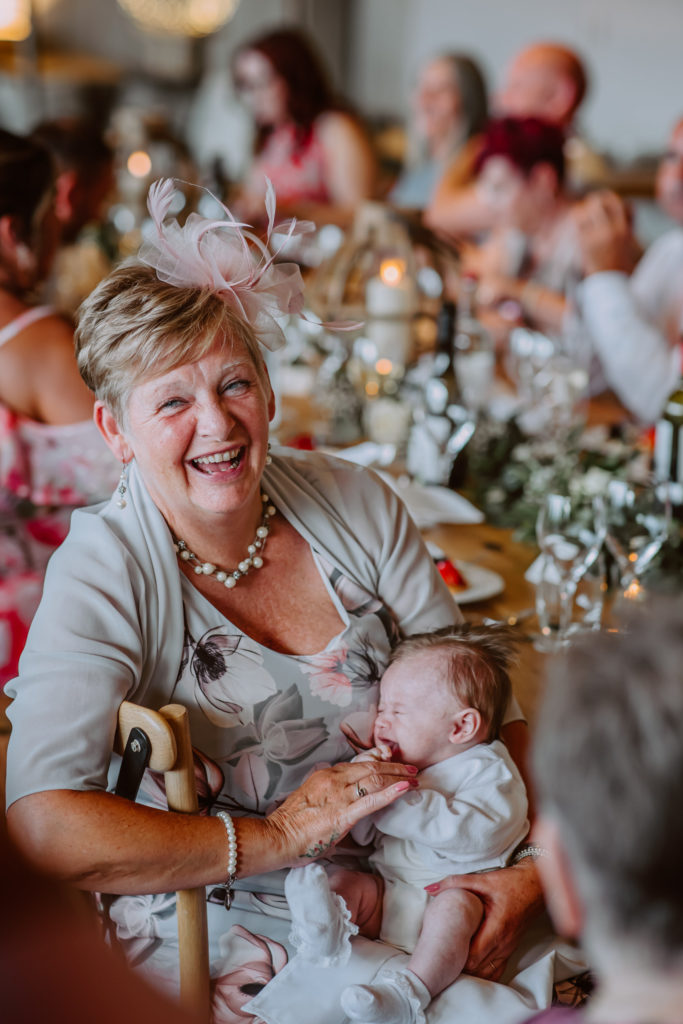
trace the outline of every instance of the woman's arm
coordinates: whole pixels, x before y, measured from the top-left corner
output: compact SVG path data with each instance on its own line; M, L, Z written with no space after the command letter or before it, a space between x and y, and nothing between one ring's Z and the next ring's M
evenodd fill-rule
M316 124L320 140L326 157L327 185L332 205L355 208L362 200L370 198L375 194L377 183L377 166L370 142L359 124L350 116L341 112L331 112L320 116Z
M69 424L92 418L94 397L83 381L78 370L73 347L73 331L70 325L60 317L55 315L40 319L29 326L3 347L0 377L0 399L16 412L46 424Z
M226 832L223 822L214 817L180 815L136 804L104 792L57 790L35 793L18 799L9 809L7 819L12 838L28 858L40 869L85 889L120 893L153 893L225 882L228 856ZM267 818L235 817L238 851L238 874L242 877L303 863L324 853L346 834L358 820L382 808L415 785L415 769L397 763L347 763L316 771ZM358 799L357 784L368 794Z

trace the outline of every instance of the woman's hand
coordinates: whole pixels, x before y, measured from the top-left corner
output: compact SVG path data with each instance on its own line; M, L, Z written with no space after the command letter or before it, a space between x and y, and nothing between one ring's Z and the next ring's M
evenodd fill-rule
M283 863L295 866L314 859L330 850L360 819L385 807L403 794L419 785L415 777L417 770L414 766L373 760L364 762L342 763L316 771L267 818L265 823L273 833L273 839L281 849Z
M517 946L524 930L529 923L543 908L542 890L536 866L529 859L512 867L479 874L454 875L425 888L432 894L454 888L464 889L478 896L484 907L484 917L472 941L465 969L468 973L496 982L503 974L508 959Z

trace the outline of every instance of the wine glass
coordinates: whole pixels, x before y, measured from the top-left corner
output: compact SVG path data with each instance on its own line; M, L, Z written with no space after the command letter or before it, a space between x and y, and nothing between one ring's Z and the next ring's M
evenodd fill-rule
M567 643L570 629L573 599L577 584L587 569L597 558L605 538L606 530L604 502L601 497L562 493L548 493L538 513L536 526L537 540L547 562L551 564L558 588L559 606L559 618L556 639L556 646L563 646Z
M606 543L618 566L623 600L641 600L646 596L640 577L662 546L668 535L671 519L670 483L651 477L646 480L637 482L618 479L611 479L607 487L606 500L607 532Z

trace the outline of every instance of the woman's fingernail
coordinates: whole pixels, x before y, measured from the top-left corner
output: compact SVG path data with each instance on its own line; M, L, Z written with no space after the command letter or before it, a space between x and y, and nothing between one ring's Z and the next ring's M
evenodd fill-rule
M418 770L417 766L411 765L405 765L406 770L410 773L413 774L417 774Z
M404 792L410 789L414 788L414 784L412 780L405 780L395 784L394 788L396 792Z
M424 887L425 891L432 893L437 891L441 888L439 883L434 883Z

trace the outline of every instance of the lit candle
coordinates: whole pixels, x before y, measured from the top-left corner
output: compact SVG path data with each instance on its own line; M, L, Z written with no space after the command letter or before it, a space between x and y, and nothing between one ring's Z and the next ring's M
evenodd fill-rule
M405 260L395 259L386 259L381 263L378 275L368 280L365 295L367 316L384 317L410 317L416 312L417 297L414 283L406 272Z

